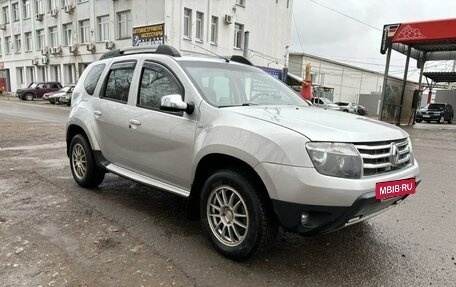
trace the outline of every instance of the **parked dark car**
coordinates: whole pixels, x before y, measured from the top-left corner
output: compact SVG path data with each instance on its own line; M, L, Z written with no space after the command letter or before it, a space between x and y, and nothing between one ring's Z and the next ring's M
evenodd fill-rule
M15 92L19 98L19 99L24 100L30 101L38 98L42 98L45 93L47 93L57 91L62 88L62 87L61 83L57 82L32 82L27 88L23 89L19 89Z
M368 114L368 108L361 105L356 105L355 108L355 113L360 114L358 115L363 115L363 116Z
M431 103L423 107L418 110L416 114L416 122L419 123L423 121L427 122L434 121L441 123L447 122L451 124L454 118L454 111L453 107L449 104L443 103Z
M335 102L335 104L339 106L341 111L345 112L354 113L355 113L355 104L354 104L347 102Z
M59 104L61 103L60 100L63 96L69 95L70 99L73 92L75 85L68 85L55 92L46 93L43 95L43 99L46 100L47 100L52 104Z

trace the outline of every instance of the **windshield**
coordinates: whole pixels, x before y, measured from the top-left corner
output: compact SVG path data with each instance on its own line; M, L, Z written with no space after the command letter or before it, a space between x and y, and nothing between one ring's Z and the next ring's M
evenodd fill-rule
M325 98L320 98L321 101L323 101L323 103L328 104L333 104L329 99Z
M30 88L36 88L38 84L36 83L32 83L27 87Z
M65 92L71 91L70 90L74 87L70 86L66 86L62 88L61 87L60 91Z
M207 102L214 106L221 107L229 106L266 105L290 105L309 106L308 103L292 90L278 80L266 73L258 69L249 66L235 65L227 63L219 63L188 61L181 61L180 63L192 81L199 90Z

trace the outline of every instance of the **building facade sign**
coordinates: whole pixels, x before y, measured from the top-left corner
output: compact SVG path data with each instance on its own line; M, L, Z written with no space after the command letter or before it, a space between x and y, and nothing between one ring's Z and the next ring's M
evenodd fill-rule
M165 44L166 36L165 37L164 22L159 24L150 25L138 27L133 28L133 38L132 36L133 41L132 46L148 46L157 47L161 44Z

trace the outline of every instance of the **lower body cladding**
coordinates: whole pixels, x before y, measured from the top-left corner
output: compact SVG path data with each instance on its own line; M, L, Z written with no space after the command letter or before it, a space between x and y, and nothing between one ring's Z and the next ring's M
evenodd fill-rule
M417 185L421 180L419 167L415 160L413 165L401 170L373 177L358 179L347 179L324 176L320 174L313 168L307 168L263 163L258 165L255 169L263 180L271 198L273 207L280 224L284 230L305 235L311 235L330 232L365 220L381 213L395 206L409 195L403 195L381 200L376 199L375 188L377 183L393 181L400 179L414 178Z
M297 204L273 200L273 206L278 217L282 227L287 231L310 235L329 232L360 222L379 214L395 206L408 196L407 195L380 201L376 199L375 192L368 192L358 198L351 207L329 206L318 206Z

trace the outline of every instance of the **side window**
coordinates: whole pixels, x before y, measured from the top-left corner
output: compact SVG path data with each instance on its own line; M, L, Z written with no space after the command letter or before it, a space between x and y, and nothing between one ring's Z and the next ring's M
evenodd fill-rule
M42 83L41 83L37 85L37 88L44 88L44 84Z
M52 88L60 88L58 84L54 83L52 84Z
M89 95L93 95L101 75L105 68L105 64L100 64L92 67L92 68L86 77L84 81L84 87L86 91Z
M130 63L125 62L113 64L107 78L105 89L103 97L109 99L125 103L128 101L128 97L134 71L135 63L129 62Z
M183 96L183 89L172 73L164 67L158 64L147 62L143 66L138 97L138 106L156 110L160 110L160 103L163 96L174 94L179 94Z

